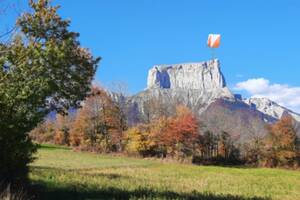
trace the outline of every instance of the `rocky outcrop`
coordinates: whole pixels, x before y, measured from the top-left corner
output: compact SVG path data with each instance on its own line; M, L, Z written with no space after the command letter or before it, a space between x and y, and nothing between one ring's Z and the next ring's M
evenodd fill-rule
M223 75L220 70L220 64L218 60L211 60L211 61L196 63L192 63L169 65L157 65L150 69L148 74L147 89L172 89L191 90L195 90L202 91L203 94L208 93L215 93L214 97L224 97L233 98L232 94L226 86L226 83Z
M135 105L134 107L139 110L142 115L145 113L144 109L146 102L155 99L165 104L183 104L192 108L194 112L199 114L203 112L207 107L211 103L216 99L223 98L234 101L235 100L234 96L226 86L226 83L223 75L220 69L220 63L217 59L205 62L169 65L157 65L150 69L148 75L147 89L129 98L130 104Z
M265 114L271 116L276 119L280 119L283 115L284 114L288 114L293 117L296 121L300 122L300 115L286 108L267 98L257 97L252 97L254 98L245 99L244 102Z

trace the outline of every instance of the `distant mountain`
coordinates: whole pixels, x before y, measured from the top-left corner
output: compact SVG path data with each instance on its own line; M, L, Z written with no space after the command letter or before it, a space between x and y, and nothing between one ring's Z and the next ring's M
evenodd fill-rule
M258 110L262 112L267 115L271 116L277 119L280 119L284 114L288 114L293 117L296 121L300 122L300 114L298 114L286 108L267 98L263 98L253 97L254 98L245 99L244 102L251 106L253 106Z

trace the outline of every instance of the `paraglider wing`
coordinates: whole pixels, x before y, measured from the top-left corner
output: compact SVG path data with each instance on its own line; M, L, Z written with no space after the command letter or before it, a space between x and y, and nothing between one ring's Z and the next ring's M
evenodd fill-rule
M208 47L213 48L218 48L220 45L220 41L221 35L219 34L209 34L208 37L208 42L207 40Z

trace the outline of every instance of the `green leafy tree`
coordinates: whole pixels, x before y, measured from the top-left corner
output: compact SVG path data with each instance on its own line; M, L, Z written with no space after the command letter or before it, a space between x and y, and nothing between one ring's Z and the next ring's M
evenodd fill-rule
M35 127L50 112L54 110L61 113L72 107L78 107L81 100L83 100L90 89L90 84L100 59L94 58L88 50L81 47L77 39L79 34L68 30L71 21L62 19L57 13L58 7L52 7L48 0L40 0L36 1L30 0L30 5L32 12L24 13L17 21L16 26L18 29L18 34L14 36L12 41L7 44L0 43L0 151L0 178L3 181L10 181L25 180L28 169L27 164L32 161L32 155L35 150L34 146L29 138L27 133Z

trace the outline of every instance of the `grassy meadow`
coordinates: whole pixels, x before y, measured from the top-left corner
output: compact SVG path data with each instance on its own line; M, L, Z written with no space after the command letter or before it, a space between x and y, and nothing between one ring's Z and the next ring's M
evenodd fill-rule
M57 200L78 199L176 199L231 200L300 200L300 171L295 171L279 169L265 169L207 166L199 166L184 164L165 163L155 160L140 159L117 156L102 155L80 152L75 152L67 148L48 145L43 145L38 151L36 160L31 166L31 170L30 177L34 184L40 199L53 199Z

